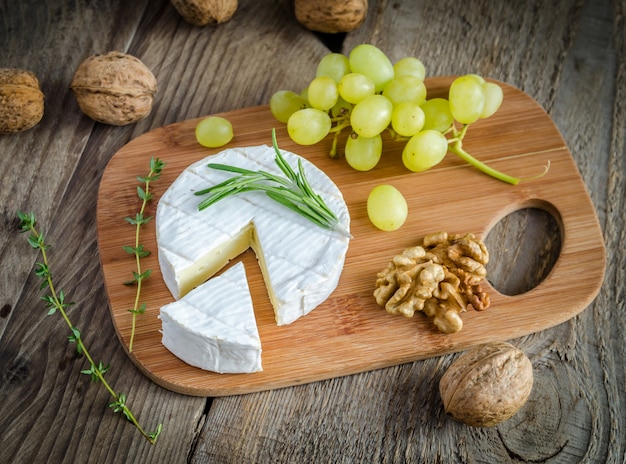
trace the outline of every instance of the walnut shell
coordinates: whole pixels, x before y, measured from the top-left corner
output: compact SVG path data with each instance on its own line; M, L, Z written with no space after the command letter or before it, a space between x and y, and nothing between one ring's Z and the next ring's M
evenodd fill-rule
M509 343L495 342L478 346L469 350L460 356L449 368L441 378L439 388L445 411L458 420L475 427L491 427L512 417L526 402L532 389L533 381L532 363L523 352Z
M157 88L157 82L153 74L138 58L124 53L114 51L103 55L98 54L91 56L82 62L75 72L71 86L80 108L86 115L99 122L114 125L124 125L133 123L145 117L150 113Z
M0 134L10 134L30 129L42 119L44 111L44 95L41 91L37 77L29 71L19 69L1 68L0 73Z
M225 22L229 20L237 10L238 4L238 0L171 0L171 2L182 17L191 24L197 26L203 26L211 24L217 24Z
M301 24L310 30L325 33L331 33L348 32L357 29L363 22L367 16L368 8L368 0L295 0L294 6L294 10L296 18Z

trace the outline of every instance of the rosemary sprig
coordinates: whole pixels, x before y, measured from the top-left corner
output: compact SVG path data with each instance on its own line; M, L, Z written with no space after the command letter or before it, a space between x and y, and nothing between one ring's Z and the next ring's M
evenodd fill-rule
M199 196L209 196L198 204L199 210L203 210L222 199L235 194L250 191L264 191L268 197L304 217L315 224L323 228L337 231L347 237L351 238L350 233L340 224L336 215L326 204L322 197L314 192L305 175L301 160L298 160L297 172L287 163L277 145L275 129L272 129L272 143L276 153L275 161L285 177L277 175L264 171L255 171L233 166L215 163L209 163L207 167L220 170L240 174L213 186L194 193Z
M151 274L151 270L142 271L141 264L141 259L150 255L150 251L146 250L140 242L140 230L142 226L149 222L152 218L151 216L144 216L145 209L148 203L152 198L150 187L151 182L158 179L165 164L157 158L151 158L150 163L150 173L145 177L138 176L137 180L145 186L137 185L137 194L142 203L139 212L133 217L126 217L125 220L135 227L135 242L134 246L124 246L122 247L126 252L135 257L136 265L136 271L133 271L133 280L124 283L127 285L137 285L136 294L133 308L128 311L132 314L132 323L131 334L129 344L129 352L132 352L134 336L135 336L137 315L144 314L146 309L146 303L139 303L143 280L147 279Z
M56 289L52 279L47 252L49 245L45 243L43 235L36 228L36 219L33 213L25 213L17 211L17 215L20 222L20 233L29 232L30 234L27 240L31 247L41 252L42 261L36 264L35 274L42 279L42 288L48 288L49 293L40 298L47 303L48 316L59 312L69 328L71 333L68 337L68 342L76 344L76 350L79 356L84 356L89 363L89 369L80 370L82 374L89 375L93 381L102 383L111 396L113 401L109 405L116 413L121 412L139 431L151 444L155 443L162 430L162 424L158 425L155 432L149 433L143 429L127 405L127 398L125 394L116 392L105 379L105 373L109 370L109 366L100 362L96 363L84 343L80 330L71 323L66 310L75 303L67 301L64 292Z

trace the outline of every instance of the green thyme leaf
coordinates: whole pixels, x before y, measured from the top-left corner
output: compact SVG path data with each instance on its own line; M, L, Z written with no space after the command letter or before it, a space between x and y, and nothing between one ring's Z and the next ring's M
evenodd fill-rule
M47 287L50 293L40 297L46 304L49 316L58 312L69 328L71 333L67 338L68 342L76 344L76 351L80 356L84 356L89 363L89 368L81 370L82 374L90 375L93 382L100 382L113 398L113 404L118 411L122 411L125 416L148 441L152 444L156 443L156 439L161 434L162 424L158 425L156 432L148 433L143 429L126 404L126 395L117 395L103 375L110 369L100 361L97 365L82 340L81 333L71 322L66 309L75 303L66 301L65 293L61 290L56 290L49 267L48 254L47 255L48 246L44 241L43 236L35 227L36 221L33 213L28 214L17 211L17 215L21 222L20 232L31 232L27 240L30 245L36 244L35 248L39 249L43 261L37 264L35 273L44 283L43 287ZM138 308L138 312L145 310L144 304Z

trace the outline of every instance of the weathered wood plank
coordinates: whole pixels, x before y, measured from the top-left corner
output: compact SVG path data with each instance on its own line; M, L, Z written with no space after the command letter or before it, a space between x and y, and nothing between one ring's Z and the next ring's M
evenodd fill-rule
M436 384L452 357L424 361L386 370L327 381L323 388L317 384L214 402L206 424L227 421L225 429L204 428L194 462L228 461L231 449L240 449L238 457L257 456L257 462L289 462L293 460L358 460L363 456L379 462L499 462L552 460L570 462L585 458L592 462L618 461L623 454L623 440L609 434L609 425L624 422L617 414L619 406L607 407L607 399L624 404L614 386L596 389L608 376L611 385L623 385L623 369L607 370L624 349L597 338L606 329L619 341L618 328L611 328L606 310L616 299L608 288L593 306L578 318L555 328L514 341L534 360L536 387L527 406L512 420L495 429L474 430L442 417ZM563 2L548 7L535 1L497 6L490 2L469 2L460 10L450 2L423 4L389 2L372 4L366 26L347 37L346 50L361 42L374 42L397 59L406 54L418 55L435 74L477 72L508 81L534 96L554 117L581 164L582 177L599 190L594 198L599 211L609 201L598 178L611 157L616 168L610 168L612 199L624 197L623 170L623 135L619 135L620 151L608 152L606 133L584 147L580 140L592 139L596 128L614 127L618 120L601 106L612 101L609 90L602 101L589 91L576 99L561 96L573 86L589 90L600 77L609 88L619 83L610 67L593 67L595 75L576 72L577 55L612 57L611 43L587 40L590 35L610 36L619 25L612 22L609 2ZM503 241L494 236L490 244L500 257L515 256L507 246L520 240L538 243L528 232L539 229L552 238L558 233L546 218L535 218L532 212L498 227L509 238ZM543 263L541 258L523 272L524 279L536 284ZM618 269L623 269L623 245L616 255ZM263 411L242 417L236 417L241 410ZM230 416L244 422L233 430ZM604 355L593 346L599 343L608 351ZM624 288L611 277L615 289ZM586 150L592 149L597 153L591 158ZM507 275L499 278L506 286ZM544 250L550 261L551 250ZM600 314L603 322L596 328ZM618 313L624 314L622 302Z
M2 187L3 218L7 227L2 229L3 262L20 265L13 274L3 273L3 306L2 364L7 372L2 383L3 404L12 405L2 417L2 457L20 460L38 460L50 455L53 460L104 462L146 460L182 462L192 446L197 423L207 400L177 395L157 387L130 364L112 329L98 261L94 209L100 175L110 156L130 139L147 130L171 122L227 109L257 104L282 85L285 73L274 73L276 52L299 42L297 24L284 28L289 10L285 5L275 12L267 4L243 5L232 22L219 27L195 28L185 23L166 0L148 8L143 4L129 6L120 1L104 11L95 11L91 5L60 6L41 4L28 15L20 13L9 16L1 32L10 44L2 64L36 70L48 99L45 119L32 132L2 138L3 152L15 151L20 163L3 156L4 180ZM79 373L83 361L76 361L64 341L66 328L59 319L41 317L45 312L38 300L37 283L29 274L36 255L16 232L15 209L34 209L51 244L60 285L76 302L86 302L86 307L72 316L96 356L113 365L109 378L114 386L127 393L141 422L150 430L161 420L166 428L157 447L152 447L119 416L107 409L108 394ZM119 128L95 124L81 114L68 88L75 67L86 55L118 49L138 56L152 69L161 85L151 116L132 126ZM309 66L312 61L306 53L324 47L304 43L295 48L297 55L285 57L297 71L300 58ZM249 34L245 45L230 39L241 32L241 22L248 23L256 35ZM242 72L238 65L224 67L228 63L238 63L244 57L253 73ZM32 383L43 386L25 397L23 389ZM48 32L47 36L30 35L30 28ZM22 61L11 57L30 50ZM263 54L255 52L255 44L262 44ZM75 54L75 43L87 42ZM34 308L36 319L23 308ZM66 60L66 67L57 67L59 60ZM38 24L27 24L27 18L34 18ZM59 333L56 339L41 336ZM52 52L60 54L55 60L49 56ZM274 34L279 27L284 33Z
M0 136L2 154L0 158L2 211L4 227L0 236L0 253L12 253L15 238L13 233L7 233L17 209L37 205L42 221L50 219L52 212L59 204L72 172L86 144L94 123L82 115L68 90L75 69L85 56L106 49L122 48L132 35L138 18L145 6L145 2L137 2L118 13L119 5L114 4L97 11L88 3L77 5L37 2L37 5L5 5L0 16L0 41L3 45L0 57L0 67L28 69L37 75L46 98L44 116L41 123L29 131L9 136ZM10 276L2 275L2 287L23 281L24 268L19 268L17 280L6 281ZM115 24L125 25L118 34L111 34ZM77 43L83 44L79 53L75 53ZM29 262L15 259L16 265Z
M174 462L186 453L192 442L195 423L204 407L204 401L182 397L172 402L167 401L169 393L148 382L132 365L116 345L110 319L106 314L106 296L102 288L93 216L99 176L111 154L132 137L134 127L110 128L98 125L81 114L68 88L75 68L87 55L115 49L125 51L133 39L147 4L124 5L120 2L98 10L89 4L30 4L29 14L2 15L3 19L25 21L18 24L5 24L1 31L11 38L1 65L31 69L38 75L47 98L45 115L40 125L27 133L1 138L2 152L14 155L2 157L3 184L2 199L4 228L0 240L3 266L7 261L14 272L2 272L2 296L7 315L2 320L3 335L0 345L4 375L1 390L3 407L1 460L8 462L72 462L90 460L104 462L125 461L129 458L157 455ZM79 305L71 312L73 323L80 328L93 356L113 366L108 377L116 390L126 393L134 411L148 430L154 430L159 420L173 416L171 433L163 435L164 450L153 448L119 415L114 415L106 404L111 400L105 390L78 371L87 367L82 359L77 360L66 342L67 328L59 317L46 317L35 279L27 276L37 255L16 232L14 217L17 209L35 211L42 229L52 244L51 257L58 285ZM83 45L76 54L76 43Z
M624 238L626 77L625 2L608 0L498 3L481 0L463 2L405 2L372 1L366 24L346 37L345 51L362 42L374 42L396 59L411 53L423 59L431 75L476 72L508 82L531 94L550 113L573 153L599 215L608 249L606 283L593 305L576 318L555 328L514 341L532 358L537 382L528 405L513 419L494 429L472 429L443 416L436 384L453 355L277 391L207 400L170 393L148 381L130 362L119 345L108 312L96 247L95 214L96 187L107 160L130 139L164 124L263 103L279 88L301 89L313 75L316 62L328 51L316 36L294 22L288 2L242 1L234 19L217 27L193 28L180 19L168 1L144 2L0 2L0 66L21 67L37 72L47 97L45 118L35 129L13 136L0 136L0 207L2 222L0 240L0 462L52 461L57 462L535 462L623 462L625 455L625 375ZM36 280L31 274L36 256L15 229L16 209L35 210L51 243L60 286L79 304L72 315L97 357L112 364L109 377L116 388L127 393L136 413L148 429L163 420L165 429L158 445L152 447L106 405L109 400L105 392L78 371L84 367L65 342L65 328L57 317L45 317ZM136 54L154 71L160 84L154 111L147 119L123 129L96 124L81 115L67 87L76 66L88 54L116 49ZM526 212L497 226L507 238L489 237L491 250L502 259L532 250L531 230L540 230L554 244L557 232L546 219ZM553 251L545 249L539 259L528 259L518 283L503 278L500 283L515 290L532 284L550 263ZM520 240L529 246L512 248Z

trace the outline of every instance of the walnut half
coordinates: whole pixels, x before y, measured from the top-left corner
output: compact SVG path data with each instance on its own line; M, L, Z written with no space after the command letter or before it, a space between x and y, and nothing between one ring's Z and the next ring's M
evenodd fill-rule
M463 325L460 314L470 308L481 311L488 308L490 303L488 294L481 289L480 282L486 275L486 266L490 256L483 242L472 234L450 236L444 232L438 232L424 237L421 244L404 250L401 254L394 257L385 270L378 273L374 295L377 303L385 308L388 313L412 317L416 311L421 311L432 319L439 331L446 333L454 333L460 331Z

